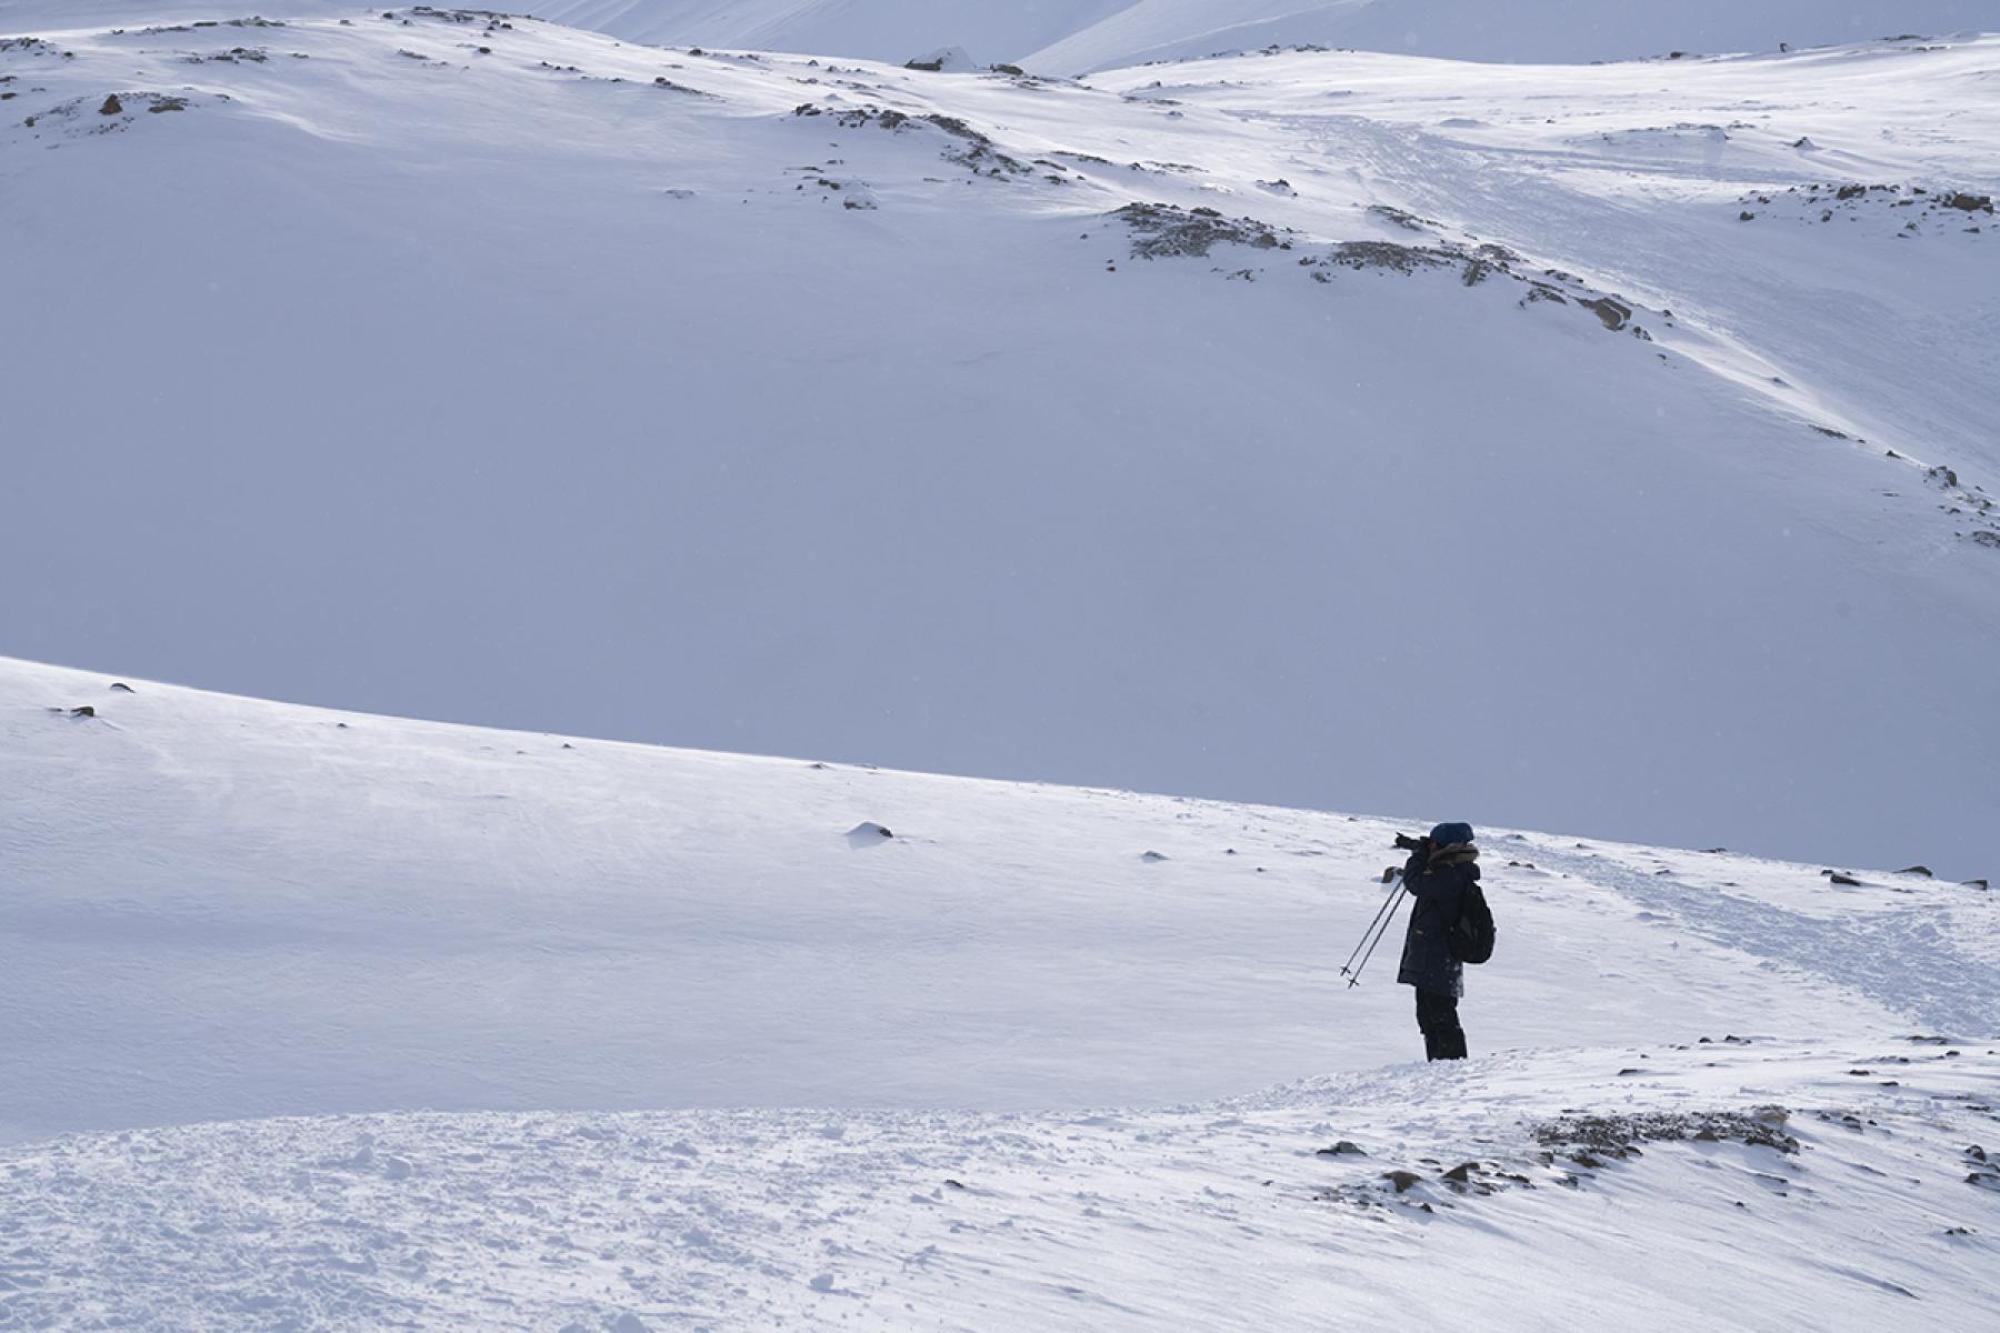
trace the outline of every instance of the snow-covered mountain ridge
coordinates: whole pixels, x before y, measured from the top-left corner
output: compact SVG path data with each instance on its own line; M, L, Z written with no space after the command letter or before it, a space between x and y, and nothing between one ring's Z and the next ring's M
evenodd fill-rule
M66 31L9 46L0 158L9 236L29 250L0 361L18 385L0 527L9 652L373 709L687 744L1345 808L1438 808L1627 837L1983 873L1998 718L1985 703L1995 636L1993 232L1994 40L1887 42L1796 55L1573 68L1473 66L1381 55L1281 53L1063 80L919 72L810 57L661 50L470 11L400 10L242 26Z
M1463 1290L1420 1278L1444 1265L1482 1293L1481 1326L1873 1328L1912 1309L1967 1327L1995 1300L2000 929L1991 892L1918 873L1829 868L1482 829L1501 949L1467 980L1473 1062L1425 1069L1389 943L1351 990L1338 968L1379 904L1393 823L1324 814L697 753L324 712L0 659L0 1066L0 1121L19 1142L0 1150L0 1319L34 1326L647 1328L823 1325L1119 1328L1451 1317Z
M1003 5L984 0L549 0L532 11L540 19L636 42L773 50L901 63L941 48L960 47L986 63L1012 63L1057 76L1157 61L1304 44L1471 60L1577 64L1693 53L1771 52L1907 35L1938 37L2000 25L1990 0L1688 0L1670 5L1635 5L1626 0L1013 0ZM17 31L145 24L211 17L204 0L0 0L0 28ZM273 18L325 17L350 12L345 0L266 0L258 12Z

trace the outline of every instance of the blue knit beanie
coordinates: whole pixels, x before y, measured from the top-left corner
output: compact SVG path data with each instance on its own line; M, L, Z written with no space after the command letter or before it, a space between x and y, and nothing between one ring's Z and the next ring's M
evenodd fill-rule
M1474 842L1474 832L1470 824L1459 822L1449 822L1436 825L1429 836L1433 844L1440 847L1461 844L1468 844Z

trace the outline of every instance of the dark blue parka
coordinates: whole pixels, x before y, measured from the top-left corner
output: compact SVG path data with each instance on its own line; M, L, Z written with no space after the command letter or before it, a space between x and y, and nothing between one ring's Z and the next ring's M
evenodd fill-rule
M1445 936L1446 927L1456 921L1465 889L1480 878L1479 867L1472 861L1430 867L1420 853L1412 856L1404 870L1404 883L1413 901L1397 981L1425 991L1463 997L1463 964L1451 955Z

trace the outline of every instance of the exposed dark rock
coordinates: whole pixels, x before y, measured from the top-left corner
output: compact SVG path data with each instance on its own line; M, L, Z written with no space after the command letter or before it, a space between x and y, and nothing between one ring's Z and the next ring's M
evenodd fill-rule
M1927 866L1917 864L1904 868L1896 873L1919 875L1926 878L1933 878L1933 873Z
M107 96L98 109L99 114L106 116L119 115L123 110L123 104L115 93Z
M70 716L82 718L93 718L97 716L94 706L89 705L70 708Z
M1394 1170L1384 1174L1383 1179L1387 1180L1394 1188L1397 1193L1403 1193L1421 1182L1422 1177L1415 1173L1403 1170Z
M135 693L132 687L122 682L114 682L108 688L114 692Z
M1337 244L1324 262L1341 267L1356 269L1382 268L1408 275L1427 268L1454 267L1460 262L1460 256L1446 249L1403 245L1391 242L1373 241L1351 241Z
M1584 307L1593 311L1610 331L1617 331L1623 329L1632 316L1632 307L1609 296L1606 296L1580 302Z
M1405 210L1385 204L1370 205L1368 211L1387 220L1404 229L1414 231L1428 231L1439 225L1432 220L1422 218Z
M1228 219L1214 209L1185 210L1169 204L1134 203L1117 210L1113 216L1123 221L1135 234L1131 252L1136 258L1207 257L1216 244L1230 243L1277 249L1283 244L1270 226L1252 218Z
M1799 1152L1799 1142L1782 1129L1790 1115L1783 1107L1767 1106L1748 1112L1652 1112L1627 1115L1569 1115L1531 1127L1534 1138L1546 1149L1568 1151L1580 1165L1588 1165L1578 1153L1620 1157L1633 1154L1639 1142L1730 1141L1774 1148L1789 1155Z

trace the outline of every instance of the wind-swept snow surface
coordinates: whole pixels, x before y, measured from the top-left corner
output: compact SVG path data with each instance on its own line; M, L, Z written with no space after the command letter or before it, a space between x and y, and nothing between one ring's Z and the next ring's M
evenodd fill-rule
M1236 1093L1315 1070L1372 1068L1413 1050L1408 993L1394 986L1395 940L1373 964L1379 982L1350 992L1336 973L1379 902L1394 825L1330 815L724 756L319 712L7 661L0 673L0 775L10 796L0 864L11 892L0 906L0 1058L35 1073L0 1094L0 1124L15 1134L328 1111L839 1105L1002 1109L1185 1101ZM1506 959L1476 977L1472 1028L1483 1047L1657 1040L1747 1022L1809 1035L1837 1012L1849 1026L2000 1030L1988 895L1905 875L1836 891L1816 869L1705 855L1604 850L1489 834L1492 892L1505 900ZM1579 978L1601 978L1587 1007L1570 1002Z
M705 746L1358 809L1416 808L1641 839L1982 873L1994 796L1991 647L2000 637L2000 531L1990 515L1994 417L1996 41L1876 43L1793 57L1551 69L1310 53L1161 67L1076 83L633 46L528 20L400 9L284 23L61 32L1 50L0 225L17 266L0 353L11 394L0 505L0 613L12 652L346 706Z
M1378 903L1392 825L1328 815L706 754L320 712L0 659L0 1068L0 1121L18 1138L109 1128L0 1148L0 1326L236 1329L808 1327L1306 1327L1463 1318L1466 1287L1481 1293L1480 1327L1877 1328L1917 1311L1941 1327L1975 1327L1997 1297L2000 945L1992 894L1920 873L1821 868L1482 830L1501 949L1468 979L1474 1061L1448 1069L1406 1063L1417 1042L1390 941L1353 991L1336 970Z

